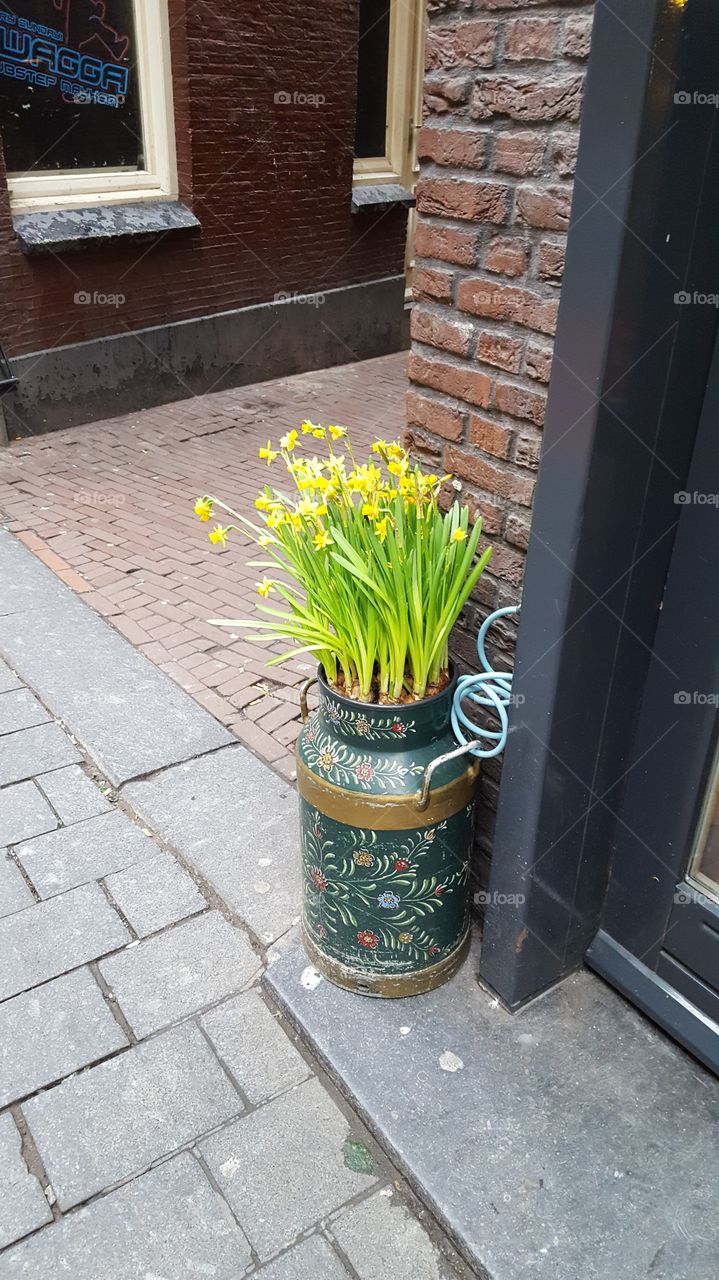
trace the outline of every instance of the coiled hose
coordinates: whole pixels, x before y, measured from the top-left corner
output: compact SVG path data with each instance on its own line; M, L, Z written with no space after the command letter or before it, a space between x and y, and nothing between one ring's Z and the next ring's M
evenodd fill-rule
M508 722L507 708L511 700L513 672L496 671L491 668L485 649L485 640L490 627L501 618L518 612L519 606L508 606L491 613L481 626L477 640L477 652L483 669L480 673L460 677L453 701L451 716L452 729L459 743L468 748L475 757L491 758L501 753L506 745ZM500 721L500 731L479 727L468 716L461 705L464 701L495 711ZM468 745L474 741L480 744L473 748ZM487 740L488 746L482 746L482 740Z

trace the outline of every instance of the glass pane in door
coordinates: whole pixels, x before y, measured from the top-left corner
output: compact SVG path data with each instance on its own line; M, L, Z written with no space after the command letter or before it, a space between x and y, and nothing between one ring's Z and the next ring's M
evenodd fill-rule
M695 846L689 868L689 876L702 891L719 900L719 749L717 751L710 776Z

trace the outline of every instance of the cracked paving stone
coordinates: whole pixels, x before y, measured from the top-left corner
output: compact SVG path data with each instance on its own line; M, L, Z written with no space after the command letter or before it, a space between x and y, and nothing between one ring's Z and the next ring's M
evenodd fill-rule
M53 830L58 826L57 819L50 806L33 782L26 781L0 789L0 846L9 846Z
M149 861L158 851L154 841L122 812L114 811L68 827L64 827L17 847L16 856L41 898L49 898L133 865Z
M187 1152L167 1162L10 1250L0 1257L0 1280L78 1280L240 1280L252 1262L249 1246L222 1199L210 1185L196 1160ZM325 1280L324 1273L317 1273L317 1280ZM330 1272L326 1280L336 1280Z
M280 1258L260 1269L257 1275L257 1280L316 1280L349 1280L349 1274L327 1242L321 1236L313 1236L292 1248ZM384 1280L393 1280L393 1273L388 1271ZM2 1270L0 1265L0 1280L2 1280Z
M0 735L9 734L45 723L50 722L52 718L42 705L26 687L0 694Z
M0 737L0 786L25 780L80 761L82 757L58 724L53 722Z
M20 871L4 850L0 850L0 918L12 915L34 904L35 900Z
M429 1236L417 1220L396 1197L377 1194L367 1200L344 1211L331 1223L330 1232L362 1280L385 1280L389 1275L394 1280L451 1280L457 1276L440 1255Z
M180 921L206 908L207 903L192 879L171 855L158 851L149 861L106 877L105 883L114 901L139 937L143 938Z
M39 784L62 822L66 826L110 811L112 807L90 777L76 764L43 776Z
M200 1010L246 987L259 976L263 965L240 930L226 922L218 912L211 912L134 946L103 962L99 968L135 1034L140 1038L160 1028Z
M174 1029L66 1081L23 1104L23 1111L61 1208L67 1209L129 1176L143 1172L155 1161L242 1113L243 1104L199 1029L188 1025Z
M0 1004L0 1108L32 1093L127 1045L127 1038L109 1009L96 982L88 970L79 970Z
M0 659L0 693L4 693L12 690L16 690L23 687L21 683L2 659Z
M211 1171L260 1258L266 1260L308 1228L375 1183L376 1178L348 1170L343 1158L343 1147L350 1131L349 1122L316 1079L311 1080L208 1138L200 1147Z
M261 1104L311 1075L310 1069L275 1016L255 990L228 1002L204 1015L200 1022L219 1055L251 1104Z
M21 1137L10 1113L0 1116L0 1248L3 1248L52 1220L52 1215L38 1180L29 1172L21 1151Z
M130 935L98 886L87 885L45 902L33 905L0 921L0 956L4 957L0 970L0 1001L36 986L119 948L130 940Z

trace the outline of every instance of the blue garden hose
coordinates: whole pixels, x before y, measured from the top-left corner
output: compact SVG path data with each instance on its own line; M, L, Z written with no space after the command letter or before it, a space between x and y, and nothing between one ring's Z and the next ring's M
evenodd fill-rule
M519 606L508 606L497 610L488 616L478 632L477 645L478 656L483 670L479 673L460 677L453 701L451 717L451 725L458 742L465 746L474 741L488 740L488 746L479 745L470 751L475 757L488 759L500 754L505 747L508 731L508 718L507 709L511 697L513 672L500 672L492 669L486 655L485 640L488 632L493 623L505 616L517 613ZM499 731L481 728L470 719L461 706L464 701L496 711L501 726Z

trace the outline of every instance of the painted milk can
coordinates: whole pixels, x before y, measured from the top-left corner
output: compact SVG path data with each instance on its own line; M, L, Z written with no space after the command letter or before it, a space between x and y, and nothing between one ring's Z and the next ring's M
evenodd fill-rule
M363 994L385 997L412 995L433 989L451 976L463 961L469 946L469 867L472 845L478 760L467 755L468 747L458 747L449 722L456 676L443 691L425 700L396 706L359 703L329 689L320 667L319 676L304 686L301 697L303 723L296 747L303 871L303 931L305 948L314 966L334 984ZM319 708L308 715L307 691L316 681L319 685Z

